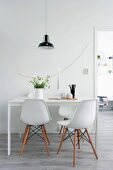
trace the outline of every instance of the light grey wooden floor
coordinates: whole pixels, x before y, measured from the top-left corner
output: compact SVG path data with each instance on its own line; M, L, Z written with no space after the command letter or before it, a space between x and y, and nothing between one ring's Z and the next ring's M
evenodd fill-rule
M57 134L52 134L50 135L51 143L50 147L51 155L48 159L45 149L44 145L39 138L35 137L32 138L28 144L26 148L26 150L23 156L19 156L19 155L18 151L20 146L21 140L18 134L16 134L12 135L12 154L11 156L7 156L7 135L5 134L0 134L0 170L53 170L69 170L73 169L80 170L112 170L113 168L113 112L108 112L104 111L106 112L100 112L99 115L99 126L98 131L99 129L98 138L98 150L99 160L96 160L93 154L90 146L87 142L81 143L81 150L77 150L77 164L75 168L72 167L72 146L69 140L64 143L62 150L59 154L60 155L56 155L56 152L60 138ZM94 135L93 138L94 140Z

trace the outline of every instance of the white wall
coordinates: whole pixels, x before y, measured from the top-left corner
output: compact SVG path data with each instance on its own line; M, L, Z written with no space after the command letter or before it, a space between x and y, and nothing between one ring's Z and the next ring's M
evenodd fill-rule
M59 66L63 69L70 63L78 56L85 45L88 43L90 44L83 54L75 64L61 75L61 82L60 87L68 93L68 84L73 83L77 84L76 96L79 98L84 97L94 97L94 55L93 57L94 49L94 26L99 27L113 27L113 21L112 23L113 14L112 10L113 2L112 0L103 1L103 0L58 0L48 0L48 32L51 41L55 46L55 50L41 50L37 48L38 44L42 41L42 37L44 34L44 11L44 0L0 0L0 131L7 131L7 101L17 96L26 94L32 89L29 83L29 79L19 76L18 73L22 73L28 75L41 75L39 74L48 75L56 72ZM15 124L11 130L15 131L18 129L17 120L17 114L20 110L12 109L13 121ZM56 79L55 77L51 79L51 90L54 95L56 88ZM89 75L83 75L83 68L89 68Z

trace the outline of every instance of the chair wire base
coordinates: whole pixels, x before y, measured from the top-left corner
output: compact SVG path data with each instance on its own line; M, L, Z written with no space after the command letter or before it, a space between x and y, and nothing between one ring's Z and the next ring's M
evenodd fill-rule
M20 154L22 154L25 149L25 146L30 138L36 134L37 135L44 141L47 153L48 157L49 155L49 151L48 144L50 144L50 142L47 134L46 129L44 125L34 126L30 125L26 125L26 128L23 136L22 143L20 150ZM42 133L42 137L38 132L40 131Z
M64 141L68 139L68 138L70 139L72 144L73 144L73 166L75 166L76 154L76 147L77 145L79 150L80 148L80 142L82 139L88 142L88 144L89 142L91 146L94 154L95 154L96 159L98 159L98 156L94 147L91 139L87 129L84 129L83 133L81 130L82 129L75 129L72 131L71 132L68 128L64 127L60 143L58 148L57 153L58 154ZM74 140L72 140L72 136L74 136ZM67 132L67 137L66 135ZM76 141L77 138L77 143Z

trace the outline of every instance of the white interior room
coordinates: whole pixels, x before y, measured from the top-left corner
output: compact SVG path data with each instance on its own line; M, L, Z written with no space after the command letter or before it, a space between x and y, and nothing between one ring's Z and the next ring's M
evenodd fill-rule
M34 76L46 77L48 74L50 77L50 88L44 89L44 98L54 98L61 97L61 94L69 94L70 90L69 85L76 84L75 97L79 100L96 100L98 96L106 96L112 99L113 95L113 59L107 59L113 55L113 21L113 0L40 0L0 0L0 97L0 137L3 142L0 142L0 149L2 154L0 154L0 169L28 169L30 168L34 170L38 167L38 169L55 170L68 169L72 168L71 159L71 151L72 149L69 144L70 150L68 150L70 154L69 158L64 159L67 152L58 155L60 163L59 166L56 162L56 151L53 151L53 158L52 157L52 151L49 159L53 159L54 165L48 160L45 151L41 156L41 163L35 161L36 159L40 159L33 150L33 155L26 151L25 155L20 159L18 151L22 140L17 133L23 133L25 128L25 123L20 121L21 106L17 107L11 107L11 122L12 144L11 142L12 151L11 155L7 155L7 145L10 146L7 142L8 126L8 101L22 96L27 97L34 94L34 87L30 82ZM79 170L88 169L92 170L95 169L99 170L108 168L113 166L113 155L108 160L110 150L112 150L110 147L104 154L104 150L98 151L99 158L97 163L93 154L82 158L77 151L77 162L75 169ZM61 139L58 135L60 128L56 121L63 119L58 113L59 111L59 105L57 104L48 107L53 120L46 125L48 133L51 135L55 134L53 141L57 138ZM105 145L102 142L103 138L101 138L99 144L97 137L104 131L99 131L97 136L95 137L94 129L98 127L98 122L112 120L112 111L110 108L110 116L106 120L105 118L107 114L101 112L102 119L98 118L98 121L91 126L90 130L93 135L95 143L98 143L96 147ZM51 41L55 48L50 50L38 48L39 43L41 43L45 34L49 35L50 43ZM112 123L107 122L105 128L109 128L112 130ZM13 156L20 161L13 164ZM105 140L108 136L106 129L105 129ZM107 61L107 72L104 68ZM102 60L97 58L97 56L101 56ZM27 165L22 166L22 160L25 164ZM19 141L16 147L15 141ZM97 130L101 129L102 123ZM83 146L83 152L85 152L85 147ZM28 161L32 167L29 168ZM98 112L98 102L97 104L97 114ZM55 146L57 149L59 142ZM89 152L89 148L88 146L87 152ZM6 165L3 164L7 161Z

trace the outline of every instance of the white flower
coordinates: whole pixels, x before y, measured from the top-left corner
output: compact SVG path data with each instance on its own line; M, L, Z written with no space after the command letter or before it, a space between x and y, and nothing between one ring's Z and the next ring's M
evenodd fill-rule
M50 85L50 81L49 83L50 76L47 75L44 79L44 77L38 77L40 76L33 77L33 78L30 82L33 84L34 88L43 88L48 87L49 89Z

